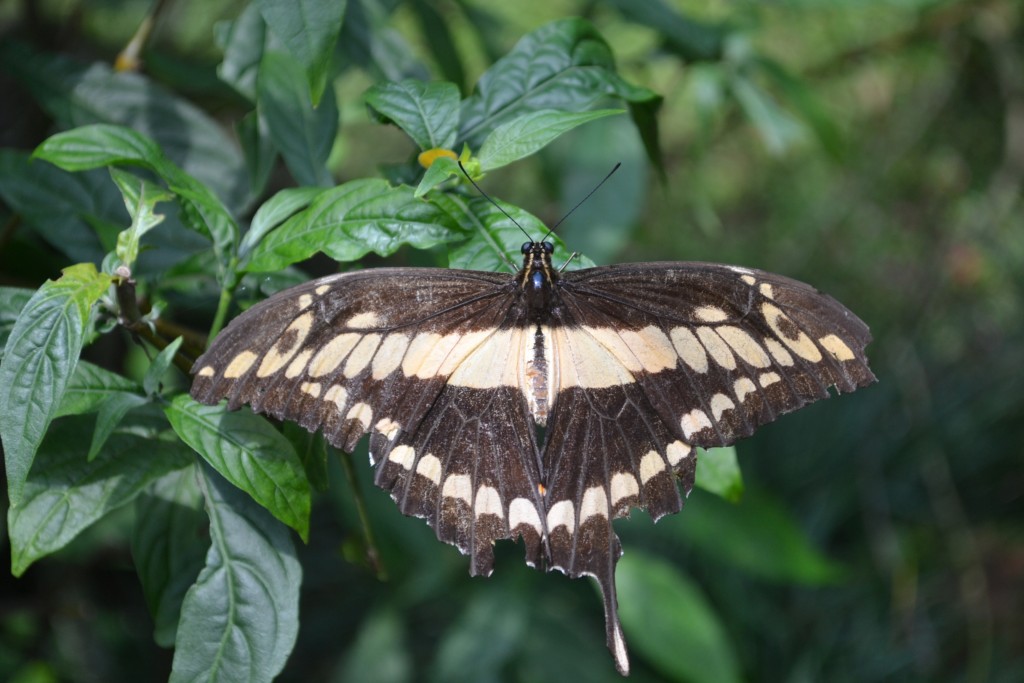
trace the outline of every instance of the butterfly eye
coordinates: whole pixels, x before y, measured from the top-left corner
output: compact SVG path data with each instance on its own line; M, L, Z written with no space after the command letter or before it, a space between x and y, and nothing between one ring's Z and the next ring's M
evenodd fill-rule
M547 254L552 254L554 248L551 242L546 241L542 243L544 252Z
M534 243L532 241L528 242L524 242L521 247L521 254L528 254L532 248Z

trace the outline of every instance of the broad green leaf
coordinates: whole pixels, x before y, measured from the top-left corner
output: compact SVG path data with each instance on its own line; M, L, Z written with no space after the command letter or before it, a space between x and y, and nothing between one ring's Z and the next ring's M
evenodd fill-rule
M414 680L413 674L414 666L409 652L404 625L400 616L394 609L385 608L373 610L359 627L355 641L344 659L343 664L334 680L341 681L372 681L376 683L409 683Z
M199 485L206 502L211 542L204 567L182 603L170 683L190 683L201 680L247 681L251 683L270 682L282 669L294 645L298 629L298 601L302 572L288 531L261 508L207 467L202 467Z
M389 4L373 0L356 0L347 3L347 10L338 44L347 66L353 64L366 70L375 82L384 81L398 82L407 78L414 78L425 81L431 78L428 68L419 60L410 41L394 28Z
M315 187L306 187L302 188L290 188L279 191L259 208L253 218L249 228L242 240L239 252L243 258L272 230L297 212L306 208L324 189Z
M257 103L259 115L265 122L271 139L279 150L294 178L302 185L329 187L335 183L326 166L338 127L339 114L333 90L327 90L318 106L314 107L307 82L298 63L287 54L267 50L262 57L257 84Z
M739 568L752 575L778 581L818 584L833 582L843 577L842 566L825 557L811 543L794 518L777 503L763 496L746 494L740 504L727 503L720 498L694 491L686 511L686 523L679 525L679 532L688 544L699 547L703 553L719 559L729 566ZM698 470L704 464L699 461Z
M155 212L155 205L160 202L165 202L173 199L174 195L160 187L129 173L110 167L110 173L121 193L127 210L132 221L130 227L122 231L117 238L116 254L121 263L132 269L138 257L142 236L154 228L164 220L164 216Z
M242 207L248 199L243 162L237 146L222 124L188 100L152 82L144 75L128 72L114 72L105 62L82 64L63 56L34 52L23 44L8 41L0 44L0 69L15 76L34 96L36 100L55 120L60 128L67 129L98 123L123 125L156 141L167 157L234 210Z
M287 421L282 424L282 433L290 442L303 465L308 479L313 489L323 492L329 489L328 456L327 443L321 432L312 433L293 422Z
M85 361L79 361L74 370L61 399L55 418L69 415L86 413L94 411L111 395L124 392L138 392L142 389L132 380Z
M455 144L460 100L458 87L454 83L440 82L425 82L408 79L398 83L380 83L369 89L365 95L366 104L379 120L395 124L409 135L421 150L436 149L449 149Z
M100 453L109 438L126 414L131 410L148 403L147 398L133 393L121 392L110 393L98 406L96 421L87 455L87 459L91 461Z
M154 481L135 501L135 520L131 542L132 556L154 624L154 639L162 648L174 645L183 598L203 567L208 544L206 530L208 522L197 480L199 473L197 462L191 466L171 472Z
M642 3L631 0L611 0L611 4L617 7L627 19L654 29L668 49L688 61L716 61L722 58L727 28L722 25L696 21L676 11L662 0L646 0Z
M112 221L115 217L123 224L125 215L116 191L111 188L108 175L98 170L92 173L70 174L50 164L31 160L28 153L11 149L0 149L0 197L6 205L20 216L25 225L65 256L69 262L100 262L110 246L104 245L92 226L97 219Z
M552 110L542 110L525 114L494 129L484 141L478 154L479 163L484 171L493 170L534 153L564 133L584 123L601 118L622 113L621 110L606 109L586 112L575 113Z
M19 506L22 488L38 447L57 410L75 367L84 342L86 326L93 305L105 292L111 281L109 276L98 272L92 263L68 266L59 280L46 282L22 308L5 347L4 361L0 366L0 437L3 443L11 507Z
M329 75L335 44L338 38L346 8L347 0L256 0L255 4L258 8L270 30L284 43L291 55L304 69L314 105L320 103Z
M695 485L734 503L742 498L744 487L741 473L737 459L735 447L716 448L707 450L699 449L695 481Z
M611 117L594 121L552 144L547 174L559 177L554 189L563 219L556 230L566 244L586 251L596 262L612 262L619 259L624 249L634 242L633 232L643 220L644 211L650 191L650 176L642 142L633 124L624 117ZM623 164L618 173L607 177L618 162Z
M442 79L453 83L462 91L466 83L465 71L448 18L442 12L442 8L429 0L414 0L408 5L420 23L420 34L440 70ZM478 32L482 27L476 26Z
M177 195L181 203L186 224L213 241L219 260L224 265L233 254L238 240L238 228L228 211L216 196L205 186L183 171L166 157L151 139L130 129L118 126L96 124L53 135L36 149L34 156L44 159L66 170L74 171L121 164L136 165L151 170L163 178L169 189Z
M161 389L160 384L171 365L175 356L183 341L183 337L178 337L159 352L150 365L143 380L143 387L145 392L148 396L152 396L158 393Z
M440 157L433 160L429 167L424 174L413 195L418 198L425 196L428 192L447 180L452 177L461 177L462 173L456 160L446 157Z
M823 103L816 96L810 82L794 76L776 61L766 58L760 57L753 60L759 71L771 79L780 89L787 102L795 109L814 133L822 147L833 159L841 160L845 153L846 144L842 133L834 117L830 115Z
M749 119L756 129L769 152L776 155L781 155L806 139L806 128L793 116L776 102L775 98L758 84L738 72L732 72L729 85L736 99Z
M405 243L417 248L427 248L463 237L448 215L426 200L416 200L412 188L404 186L395 187L380 179L360 179L323 191L307 209L295 215L264 238L253 250L245 269L249 271L274 271L308 258L321 251L339 262L353 261L371 252L387 257Z
M650 128L653 117L649 114L660 106L661 98L650 90L631 85L618 76L610 48L594 27L583 19L574 18L555 21L543 26L522 38L510 52L499 60L481 77L473 95L462 102L459 140L477 148L493 129L526 113L542 110L583 111L612 96L629 102L632 108L645 113L639 119L648 129L640 129L646 140L657 133Z
M0 286L0 361L2 361L2 351L13 328L19 314L24 306L31 298L35 291L30 289Z
M197 403L185 394L175 398L164 411L176 433L211 465L234 485L245 491L280 520L297 531L304 540L308 538L311 497L310 486L303 467L290 442L263 418L248 411L229 412L223 405L207 406Z
M520 208L501 202L501 206L517 221L522 230L484 197L467 198L449 193L436 197L432 200L452 218L470 238L449 251L449 267L491 271L501 271L518 270L522 261L521 246L527 240L539 240L547 234L548 228L539 219ZM558 237L552 234L546 238L555 245L552 262L559 267L569 259L570 253ZM585 257L577 256L568 264L568 270L593 266L592 262Z
M641 655L669 679L697 683L727 683L741 680L739 662L734 649L718 617L697 586L675 568L655 556L630 549L619 562L615 573L620 615L628 646L633 652Z
M516 651L530 629L528 601L503 599L496 590L475 592L459 617L446 632L438 647L432 679L436 681L477 681L496 680L496 674L511 667L520 654Z
M269 128L264 117L260 116L259 111L253 110L242 117L236 125L236 129L245 159L250 181L250 188L254 196L261 196L265 191L268 183L280 156L279 150L271 137Z
M81 532L111 511L130 502L150 483L172 470L187 466L193 458L181 443L115 431L97 458L91 461L86 460L87 442L82 438L91 426L92 419L82 416L65 418L55 423L38 452L35 464L24 486L19 504L8 509L8 522L12 553L12 573L18 577L35 561L64 547Z
M215 27L216 43L223 53L223 59L216 69L219 78L252 103L256 103L256 85L260 63L266 44L266 24L256 4L249 3L235 20L222 22Z

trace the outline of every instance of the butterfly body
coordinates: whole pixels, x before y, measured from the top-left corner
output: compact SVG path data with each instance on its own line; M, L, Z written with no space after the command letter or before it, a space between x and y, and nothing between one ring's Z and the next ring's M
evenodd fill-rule
M654 519L679 510L693 484L697 448L728 445L782 414L827 396L829 386L846 393L874 381L863 350L871 338L866 325L837 301L799 282L758 270L704 263L654 263L596 267L560 274L552 267L550 242L523 244L523 268L514 276L466 270L382 269L329 276L280 293L235 318L196 364L192 396L208 404L226 398L231 409L243 405L324 433L331 444L350 452L367 432L377 485L389 491L403 513L426 518L441 539L469 554L471 574L490 574L495 540L521 537L529 564L597 578L604 596L608 642L621 672L629 671L615 598L614 569L622 550L610 522L635 507L646 508Z

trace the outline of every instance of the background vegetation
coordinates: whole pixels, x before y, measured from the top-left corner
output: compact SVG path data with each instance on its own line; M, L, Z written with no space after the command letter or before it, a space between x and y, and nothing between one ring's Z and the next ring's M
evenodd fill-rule
M808 2L521 1L514 3L349 0L332 62L240 64L236 56L272 38L261 23L280 3L221 1L156 2L155 23L139 54L119 54L154 9L149 2L30 1L2 4L0 151L0 332L11 332L14 313L32 292L72 263L101 263L131 218L109 171L67 173L27 155L53 133L92 123L118 123L155 138L169 158L207 186L244 226L275 191L406 173L417 150L406 134L369 116L363 94L372 85L410 77L452 81L466 97L479 77L519 39L556 19L585 16L612 48L624 81L661 95L658 146L652 146L651 106L584 124L532 156L487 174L485 189L552 224L619 160L625 167L560 230L563 240L598 262L673 258L737 263L791 275L836 296L869 323L876 339L869 351L879 384L788 416L737 447L745 488L738 504L697 489L683 512L652 526L642 513L617 523L626 550L618 581L637 680L927 680L1012 681L1024 678L1024 473L1021 442L1024 435L1024 223L1021 200L1024 157L1024 9L1012 0ZM370 485L364 454L355 455L352 481L341 460L329 460L329 489L314 492L308 544L292 533L302 574L298 639L279 680L618 680L604 646L599 602L590 583L529 571L515 546L500 548L493 578L469 579L466 560ZM202 503L171 473L89 526L60 551L32 565L2 549L19 577L0 582L0 679L16 681L161 680L171 670L177 610L207 551L188 544L162 565L193 573L159 605L136 577L148 519L169 519L165 501L176 500L179 530L203 526ZM205 334L217 309L216 265L195 259L210 248L170 203L157 204L166 221L141 237L136 273L144 303L159 306L162 332ZM106 406L137 415L97 448L124 458L150 457L149 478L179 471L183 453L145 436L146 411L188 385L184 375L152 363L132 335L118 327L86 348L84 359L132 379L143 405ZM55 420L48 449L85 460L99 418L95 410ZM306 274L289 270L241 279L234 300L243 305ZM362 264L448 264L448 250L404 247L386 259L370 254ZM205 497L248 515L245 499L210 474ZM364 499L380 565L371 564L355 501ZM336 265L321 256L302 266L308 275L330 272ZM189 193L152 169L181 198Z

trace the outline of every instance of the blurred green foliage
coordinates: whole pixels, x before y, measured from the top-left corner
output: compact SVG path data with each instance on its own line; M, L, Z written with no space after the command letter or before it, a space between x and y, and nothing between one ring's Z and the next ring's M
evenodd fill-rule
M870 324L876 340L868 350L880 384L787 416L736 448L746 490L737 504L697 490L682 513L652 525L642 512L616 523L626 551L618 578L636 680L1016 681L1024 678L1024 310L1024 89L1024 8L1010 0L865 0L858 2L477 1L350 0L346 3L27 1L0 6L0 327L3 341L34 290L71 263L100 263L109 251L129 257L151 320L172 324L187 346L208 328L220 295L212 275L232 273L233 220L269 228L313 199L308 187L377 176L403 180L418 149L362 97L371 86L410 78L451 81L461 98L519 39L554 20L584 15L614 51L619 100L592 103L630 109L569 131L535 155L494 169L484 181L488 192L553 224L620 160L625 167L559 230L563 241L598 262L665 259L718 261L758 267L804 280L837 297ZM13 681L162 680L171 671L183 572L198 575L209 539L240 540L206 525L202 496L222 524L284 536L284 527L205 469L199 483L172 473L150 482L191 455L160 439L163 413L116 402L91 405L87 387L151 399L188 381L140 362L130 334L117 330L88 347L46 437L51 459L82 445L75 481L50 482L43 494L83 490L106 515L72 520L85 530L66 547L0 584L0 678ZM499 544L494 577L470 580L465 559L373 487L364 454L325 460L322 442L287 428L283 432L314 486L308 544L291 537L302 573L298 638L279 680L394 681L506 681L618 680L604 646L599 603L590 584L524 568L519 548ZM145 195L127 207L106 170L69 173L25 157L53 133L95 123L123 125L158 141L160 157L146 156L151 175L192 203L192 215L155 205L166 220L154 228ZM108 513L94 470L147 449L157 463L117 480L135 501ZM234 295L241 305L333 266L318 256L301 271L240 275ZM111 68L152 7L160 8L135 74ZM110 432L96 460L86 459L93 423L119 422L121 409L136 413L131 432ZM444 264L447 252L397 247L387 264ZM323 21L293 27L284 4L323 10ZM165 541L173 566L139 560ZM162 515L175 520L173 536L144 524ZM4 560L19 573L28 565L3 543ZM118 235L135 222L134 238L119 248ZM5 540L16 538L20 525L12 512ZM290 564L276 581L296 587ZM219 246L211 257L200 223ZM200 579L213 597L220 595L208 574ZM265 204L277 189L302 187Z

